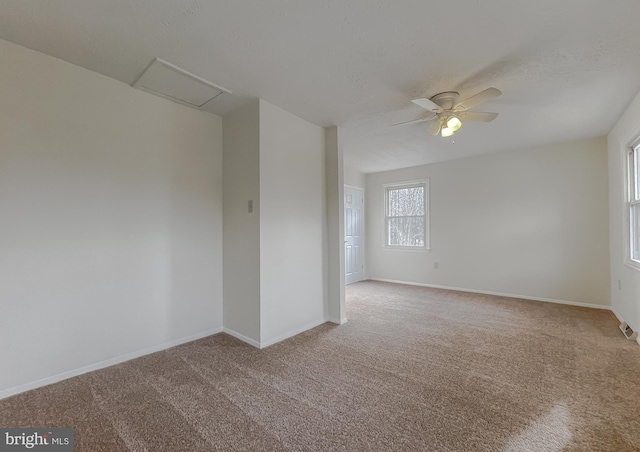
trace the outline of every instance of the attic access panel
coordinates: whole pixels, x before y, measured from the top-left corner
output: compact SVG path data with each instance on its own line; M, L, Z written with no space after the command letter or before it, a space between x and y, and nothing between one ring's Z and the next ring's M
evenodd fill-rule
M164 60L157 57L132 86L136 88L185 105L200 109L206 104L214 99L223 93L231 93L231 91L210 82Z

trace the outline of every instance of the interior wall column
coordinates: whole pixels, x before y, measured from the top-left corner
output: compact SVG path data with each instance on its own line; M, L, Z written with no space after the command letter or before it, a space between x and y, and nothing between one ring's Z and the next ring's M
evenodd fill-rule
M326 267L327 275L328 308L329 320L335 323L341 324L346 322L345 295L344 212L344 189L343 154L340 140L341 130L336 126L325 128L326 190L327 226L327 263Z

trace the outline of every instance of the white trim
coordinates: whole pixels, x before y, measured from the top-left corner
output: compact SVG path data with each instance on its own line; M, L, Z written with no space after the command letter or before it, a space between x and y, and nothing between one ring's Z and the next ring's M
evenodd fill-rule
M637 204L639 200L635 200L636 186L637 184L635 170L635 160L636 152L640 152L640 136L636 136L627 146L623 155L623 176L624 188L623 193L625 193L623 201L624 206L623 209L625 220L623 223L623 243L625 248L624 253L624 264L637 271L640 271L640 261L633 259L633 252L631 251L632 243L632 230L631 226L632 220L630 213L631 204Z
M614 315L620 323L626 322L634 331L638 331L634 326L628 322L627 323L612 305L609 309ZM637 342L640 346L640 334L636 339Z
M640 264L635 261L631 260L632 259L625 258L624 264L628 267L636 271L640 271ZM629 249L627 249L627 252L629 252Z
M426 252L431 251L431 224L430 220L431 216L430 207L430 178L420 179L388 183L382 184L382 189L384 212L383 222L384 220L382 249L404 251L415 251ZM425 211L424 215L425 225L424 237L425 245L420 247L416 246L408 246L388 245L388 198L387 196L389 188L398 189L405 187L419 186L424 185L424 195Z
M307 324L301 327L297 328L273 338L267 340L257 341L235 331L225 327L221 331L226 333L256 348L263 349L270 346L306 331L328 322L336 323L340 325L348 322L346 317L340 321L334 318L324 317L323 318Z
M639 331L639 329L632 323L626 320L616 311L614 307L611 307L611 310L618 320L621 323L625 322L626 323L635 331Z
M76 369L20 385L0 391L0 400L30 390L49 385L55 383L90 372L98 370L118 364L147 355L168 349L185 343L190 342L222 332L223 328L219 327L181 338L159 344L96 363Z
M141 88L141 81L144 75L148 69L156 63L157 63L184 75L203 84L220 91L230 94L233 92L225 88L215 84L188 71L184 69L166 61L160 58L155 58L133 84L132 87L137 88Z
M613 313L620 323L624 322L624 321L621 315L618 314L618 313L612 305L609 310Z
M401 251L418 252L427 253L431 251L431 248L420 247L404 246L395 246L397 245L391 246L384 245L380 248L383 250L392 251Z
M547 298L497 292L463 288L448 286L403 281L377 278L370 278L370 280L393 283L426 287L450 290L472 293L484 294L512 298L524 299L528 300L568 305L607 310L612 310L611 306L592 304L580 302L565 300Z
M226 333L250 345L259 349L263 349L289 338L328 322L339 323L324 317L321 319L310 323L273 338L266 340L257 341L233 330L226 327L222 328L222 332ZM346 319L342 323L346 322Z
M205 106L224 93L231 94L232 92L225 88L215 84L160 58L155 58L147 67L131 86L142 91L155 95L174 102L200 110L204 110ZM167 94L160 92L148 87L144 86L143 79L149 69L156 64L156 63L172 70L220 92L206 101L202 105L193 104L187 101L173 97Z
M250 338L244 335L226 327L223 327L222 332L234 337L252 346L257 348L261 348L260 343L260 342Z
M260 348L265 348L306 331L316 327L325 323L329 320L327 318L323 318L312 322L311 322L301 327L295 329L271 339L265 340L260 342Z

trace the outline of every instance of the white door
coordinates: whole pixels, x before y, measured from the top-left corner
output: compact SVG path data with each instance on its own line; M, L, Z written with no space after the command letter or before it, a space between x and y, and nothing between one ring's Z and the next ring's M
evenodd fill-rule
M360 281L364 278L364 259L363 250L364 240L363 233L364 203L364 194L363 190L355 187L345 186L344 193L345 199L344 206L345 210L344 214L345 222L345 283L349 284Z

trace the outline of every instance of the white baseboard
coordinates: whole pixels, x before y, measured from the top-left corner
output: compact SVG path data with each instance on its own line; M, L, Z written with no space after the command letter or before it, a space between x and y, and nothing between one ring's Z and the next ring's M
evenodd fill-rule
M377 278L368 278L371 280L376 281L418 286L442 289L459 291L463 292L484 294L491 295L545 302L583 307L606 310L611 311L622 324L624 320L612 306L599 305L572 301L529 296L496 292L470 289L438 285L396 280ZM640 346L640 334L636 340Z
M610 309L612 313L613 313L620 323L622 323L624 321L621 315L616 311L614 307L611 307Z
M635 326L624 320L624 319L617 311L614 307L609 308L611 311L616 317L620 323L626 322L634 331L638 331L639 330L635 328ZM636 339L636 341L640 346L640 333Z
M429 284L406 281L395 280L376 278L369 278L372 280L376 281L410 285L434 288L458 291L471 293L475 293L499 296L545 302L591 308L607 310L612 310L612 306L599 305L573 301L547 298L505 293L472 289L463 288L448 286Z
M219 327L201 332L196 334L163 343L93 364L69 371L3 390L0 391L0 400L5 398L30 390L62 381L77 376L114 365L160 351L222 332L223 328Z
M327 322L335 323L336 324L341 325L347 323L348 319L346 317L341 319L333 317L327 317Z
M328 319L323 318L268 340L260 342L250 338L226 327L221 327L204 331L196 334L170 341L103 361L48 377L6 389L0 391L0 400L15 395L34 389L55 383L77 376L93 371L101 369L127 361L193 341L222 332L226 333L250 345L260 349L264 348L318 326L328 321ZM344 320L340 323L346 323L346 317Z
M223 327L222 332L223 332L232 336L248 344L257 348L261 348L260 343L260 342L250 338L244 335L226 327Z
M325 323L330 320L326 318L322 318L322 319L315 321L270 339L261 341L257 341L235 331L225 327L221 330L224 332L254 347L261 349L268 347L296 335Z
M640 331L635 324L630 322L620 315L617 310L616 311L614 307L611 307L611 310L617 318L621 323L624 322L628 324L634 331ZM640 335L639 333L639 337L640 339Z
M303 332L316 327L329 321L327 318L323 318L316 321L307 324L303 326L290 331L268 340L261 341L260 348L265 348L272 345L299 334Z

